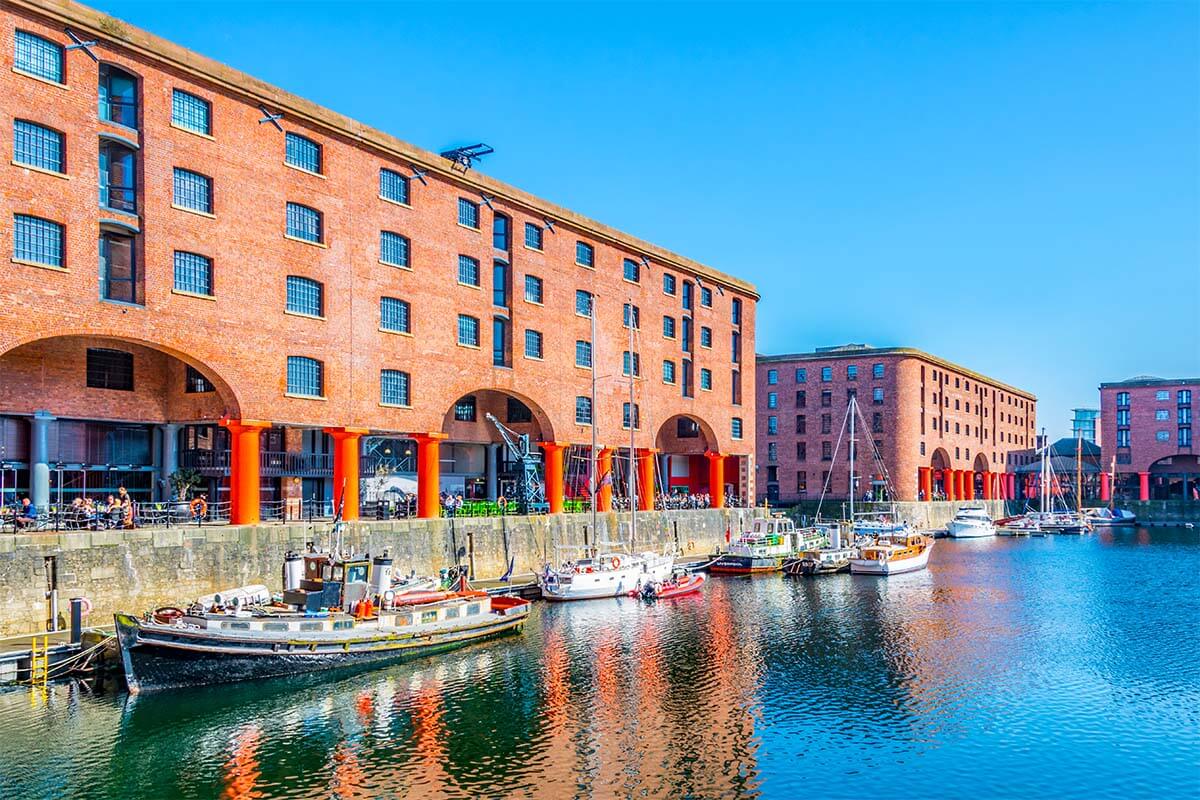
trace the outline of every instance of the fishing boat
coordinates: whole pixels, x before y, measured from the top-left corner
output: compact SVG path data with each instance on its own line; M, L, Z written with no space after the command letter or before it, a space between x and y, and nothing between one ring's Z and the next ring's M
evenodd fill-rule
M673 574L667 581L660 583L653 583L644 585L640 593L631 593L632 597L639 595L645 599L667 599L698 592L706 581L706 576L698 573Z
M815 529L807 529L806 536L797 530L794 521L781 515L771 517L754 519L750 530L743 533L729 545L728 550L709 565L709 572L729 574L746 574L781 571L785 560L795 557L805 550L822 545L822 539Z
M114 616L126 684L133 693L276 677L337 668L388 663L439 652L519 631L529 616L530 601L514 597L497 597L471 589L462 576L459 591L429 602L413 603L398 601L387 570L375 568L370 559L310 552L304 556L304 578L275 598L263 597L264 586L251 586L202 598L186 610L167 606L139 618L122 612Z
M834 525L829 527L827 546L810 549L802 552L798 557L786 560L783 567L784 574L799 576L815 576L849 572L851 559L857 556L859 552L858 548L852 545L846 545L841 526Z
M996 532L996 528L986 509L981 506L964 506L959 509L952 520L947 525L947 535L951 538L980 538L994 536Z
M874 542L861 548L861 553L851 560L850 571L855 574L892 575L915 571L926 567L934 545L934 538L921 534L911 533L903 536L889 537L881 537Z

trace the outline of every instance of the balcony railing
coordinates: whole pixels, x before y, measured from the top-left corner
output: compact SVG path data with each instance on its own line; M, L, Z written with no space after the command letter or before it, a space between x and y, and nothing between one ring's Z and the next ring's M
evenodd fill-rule
M333 456L328 454L276 451L261 451L259 456L260 474L265 477L293 476L306 477L327 477L333 475ZM216 476L227 474L230 468L231 455L229 450L185 450L180 455L180 467L193 469L205 475Z

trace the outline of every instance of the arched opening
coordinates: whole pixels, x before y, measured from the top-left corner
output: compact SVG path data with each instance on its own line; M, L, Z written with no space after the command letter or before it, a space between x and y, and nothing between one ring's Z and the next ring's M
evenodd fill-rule
M711 498L717 492L725 493L731 483L736 485L737 469L724 469L724 487L710 487L709 460L705 453L717 453L718 440L711 426L704 420L693 415L679 414L666 419L656 432L655 445L657 451L656 492L666 495L664 502L668 505L690 503L689 498L707 495ZM778 482L768 475L767 486L768 497L772 495L772 483L778 493Z
M1200 500L1200 457L1193 455L1176 455L1160 458L1149 466L1150 500Z
M947 498L946 483L951 462L947 451L940 447L935 449L930 458L932 493L931 499L938 500L943 500Z

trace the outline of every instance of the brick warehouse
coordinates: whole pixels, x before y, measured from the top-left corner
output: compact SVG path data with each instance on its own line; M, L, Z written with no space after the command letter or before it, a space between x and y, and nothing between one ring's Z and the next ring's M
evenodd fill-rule
M1012 469L1028 461L1035 442L1036 398L1031 394L916 349L848 345L789 355L757 356L759 498L785 504L820 497L828 477L830 498L847 498L849 482L846 433L837 447L852 392L863 417L856 423L858 498L869 492L878 497L887 477L895 500L938 499L1014 499L1020 489ZM880 456L881 469L871 454L873 444Z
M1200 459L1193 445L1192 430L1193 392L1200 392L1200 378L1165 379L1151 376L1141 376L1122 381L1101 383L1100 389L1101 466L1100 500L1109 501L1111 492L1124 499L1153 500L1181 499L1200 500ZM1110 469L1116 484L1110 487Z
M0 292L0 472L9 493L30 491L36 504L124 484L140 499L167 497L166 477L179 465L203 472L214 498L230 498L234 521L257 521L261 503L330 495L345 486L347 515L356 515L361 471L385 462L400 475L414 474L420 515L436 515L439 489L497 496L510 469L487 413L542 442L551 511L581 489L595 417L601 469L613 462L618 494L632 416L641 484L704 491L720 486L752 497L755 383L742 377L742 353L753 354L756 292L752 285L541 200L73 2L9 0L2 15L3 146L14 155L4 169L0 237L11 258ZM597 375L597 408L588 404L593 367ZM633 409L624 370L637 374ZM631 357L626 322L636 330Z

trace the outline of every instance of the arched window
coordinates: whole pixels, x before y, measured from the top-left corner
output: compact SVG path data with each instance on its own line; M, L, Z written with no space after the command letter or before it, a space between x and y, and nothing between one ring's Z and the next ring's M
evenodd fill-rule
M301 356L287 356L287 394L310 397L324 397L323 372L323 364L319 360Z
M289 312L316 317L323 317L323 285L317 281L299 276L289 275L287 279L286 290L286 307Z

